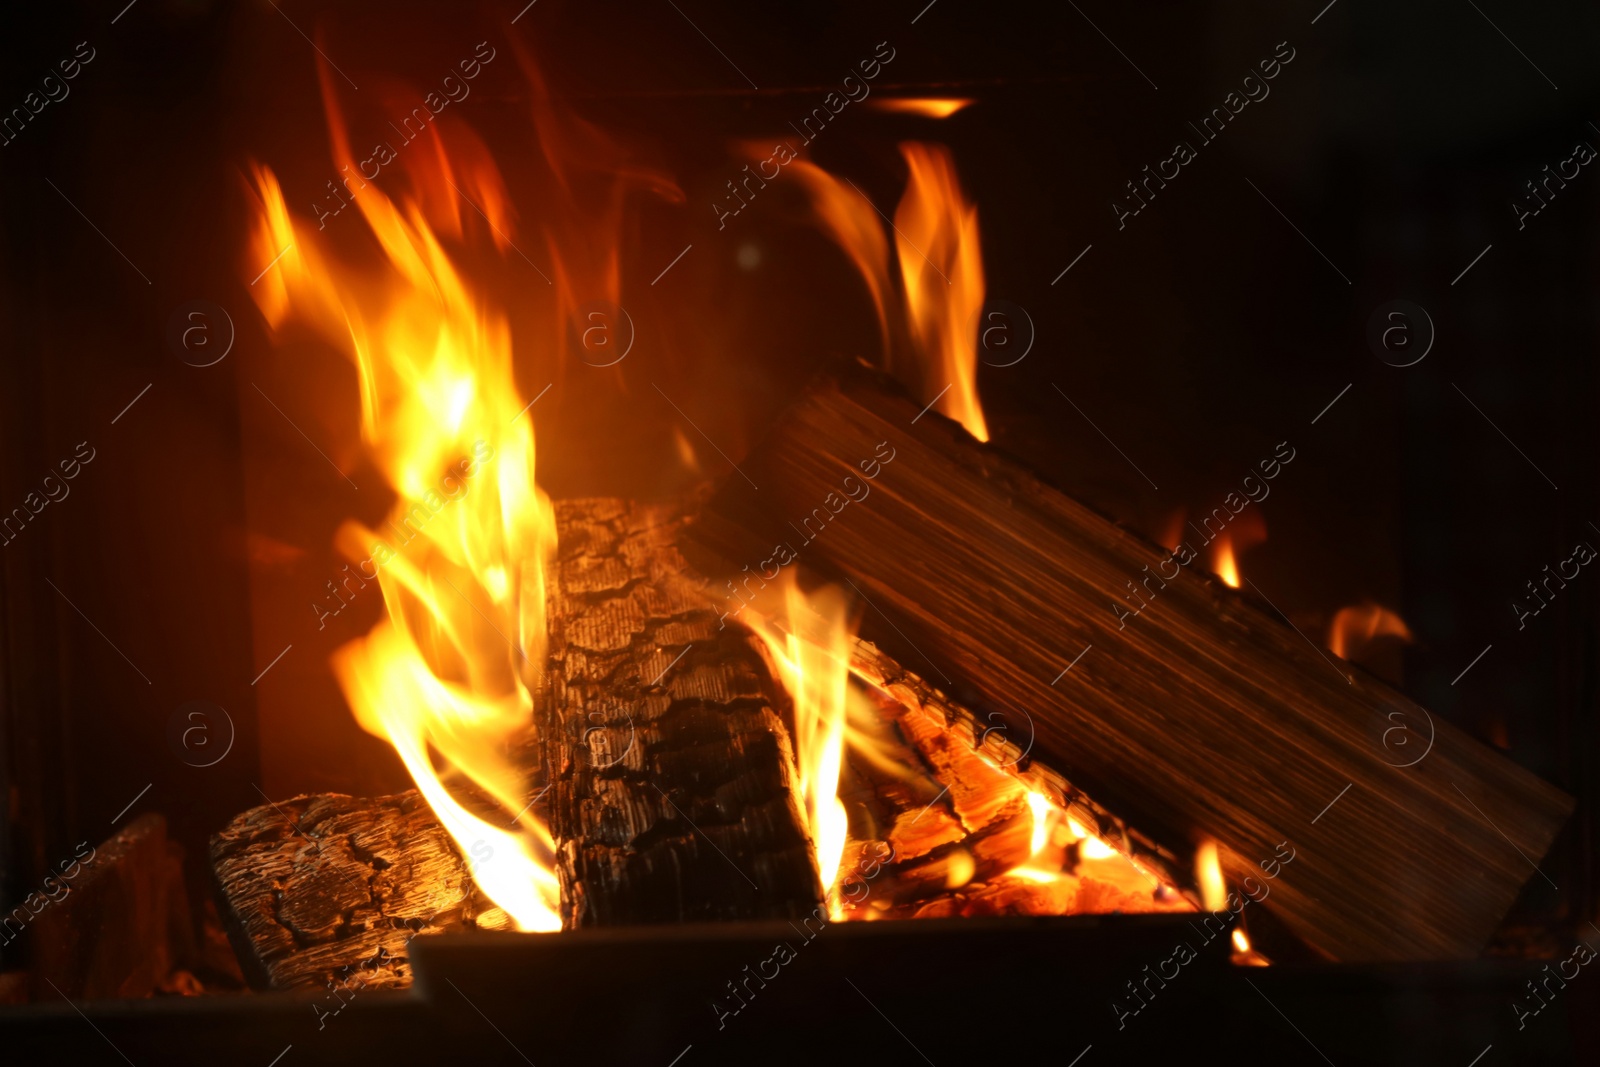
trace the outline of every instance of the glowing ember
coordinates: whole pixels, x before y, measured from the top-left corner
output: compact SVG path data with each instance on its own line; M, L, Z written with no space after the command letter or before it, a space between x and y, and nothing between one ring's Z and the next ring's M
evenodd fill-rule
M871 102L868 106L884 112L913 114L936 119L947 118L973 103L971 98L881 98Z
M1372 603L1343 607L1335 615L1329 627L1328 648L1338 656L1348 659L1358 657L1374 639L1385 636L1394 637L1406 643L1412 641L1412 634L1402 618L1392 611Z
M504 743L530 721L531 697L521 669L543 662L546 638L545 567L556 542L550 502L534 485L534 434L513 378L509 328L465 282L440 243L438 226L460 237L461 216L453 199L425 198L397 205L371 184L355 199L385 258L375 275L335 262L312 224L290 216L273 173L261 167L254 172L259 205L247 274L274 262L250 290L274 330L296 321L316 330L353 360L359 377L362 440L397 496L385 534L346 522L337 542L353 559L366 559L382 590L387 615L368 635L337 650L332 664L362 728L392 743L421 791L466 854L479 886L525 930L559 930L557 881L548 866L550 836L525 810L519 817L526 833L509 832L469 812L445 785L444 776L470 781L508 813L524 809L524 781L504 755ZM498 175L485 160L472 173L451 172L442 152L434 165L474 192L499 230L510 226ZM352 162L330 103L336 163Z

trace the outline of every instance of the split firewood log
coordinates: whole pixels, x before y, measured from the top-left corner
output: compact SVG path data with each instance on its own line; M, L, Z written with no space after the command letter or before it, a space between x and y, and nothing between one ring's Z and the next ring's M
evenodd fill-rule
M863 632L906 662L925 663L982 713L978 729L997 727L1037 765L1049 765L1177 856L1214 837L1228 878L1260 877L1283 848L1308 856L1277 881L1265 909L1317 953L1344 960L1470 958L1483 948L1572 810L1573 799L1372 677L1318 649L1258 599L1234 591L1194 566L1195 549L1163 550L1054 489L1022 465L863 368L831 374L797 400L740 468L745 477L727 479L702 512L691 535L714 558L748 562L747 574L770 575L798 559L812 572L849 581L874 606Z

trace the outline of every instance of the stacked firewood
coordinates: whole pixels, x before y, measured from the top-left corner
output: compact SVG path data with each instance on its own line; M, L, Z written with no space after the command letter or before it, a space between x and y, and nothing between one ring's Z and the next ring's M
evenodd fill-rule
M1202 840L1215 840L1228 882L1277 878L1262 906L1277 929L1312 954L1341 959L1461 958L1480 951L1530 872L1525 856L1542 857L1571 808L1571 799L1344 662L1335 662L1260 605L1046 486L1024 468L870 375L847 373L813 388L741 466L763 489L736 478L687 518L682 509L597 499L558 503L560 558L550 586L551 661L529 677L538 695L529 740L520 755L531 781L527 798L554 835L565 926L805 916L824 906L851 918L1164 910L1196 906L1191 854ZM270 985L322 984L341 969L366 963L394 984L410 980L405 946L416 932L505 926L505 916L478 896L459 853L414 793L389 798L303 797L243 813L214 840L212 857L241 953ZM704 574L760 583L797 559L809 570L847 582L871 608L851 665L880 710L875 722L855 722L843 794L853 818L845 871L871 870L870 887L824 900L796 792L787 698L752 638L719 611ZM1111 605L1153 579L1160 592L1133 622ZM1267 867L1289 842L1304 858L1280 878ZM1412 735L1402 759L1389 742L1398 722ZM760 560L738 572L728 560Z

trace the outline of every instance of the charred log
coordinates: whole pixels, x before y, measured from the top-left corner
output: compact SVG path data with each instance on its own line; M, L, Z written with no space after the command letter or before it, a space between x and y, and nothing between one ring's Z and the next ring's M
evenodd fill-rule
M230 937L248 979L259 988L316 987L358 979L367 987L404 987L412 982L408 945L416 934L508 925L505 914L485 900L474 887L466 863L428 805L415 790L372 800L333 794L298 797L245 811L212 838L210 856Z
M540 682L535 731L548 786L549 827L557 843L565 926L796 917L812 913L819 901L817 876L794 789L790 744L780 711L787 701L745 631L722 623L710 607L703 581L689 572L675 545L681 521L676 510L606 499L558 503L559 563L550 582L551 657L548 675Z

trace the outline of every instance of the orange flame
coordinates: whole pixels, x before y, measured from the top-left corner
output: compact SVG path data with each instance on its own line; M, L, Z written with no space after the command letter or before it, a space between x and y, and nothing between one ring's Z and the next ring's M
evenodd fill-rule
M980 442L990 439L976 388L978 324L984 297L984 280L976 209L964 199L950 152L943 146L906 141L900 147L910 169L907 189L895 213L896 246L907 305L910 331L916 351L932 364L928 372L948 383L938 397L939 410L964 425Z
M1228 534L1224 533L1218 537L1213 552L1213 569L1226 585L1236 589L1241 587L1241 581L1232 541Z
M850 686L850 652L854 631L847 597L838 587L828 586L809 594L786 572L781 582L782 611L769 616L751 612L746 622L762 640L794 706L794 735L800 797L809 825L821 887L825 895L831 894L838 875L848 835L848 817L838 792L851 705L865 698ZM869 706L860 713L873 714Z
M870 102L868 106L877 110L894 113L908 113L936 119L947 118L975 102L970 98L931 98L881 98Z
M1090 832L1074 819L1069 818L1068 825L1072 834L1079 842L1079 855L1085 859L1106 859L1118 855L1117 850Z
M980 441L989 438L976 384L979 320L985 294L976 210L963 196L949 151L944 146L907 142L900 146L909 166L909 179L893 221L903 296L897 300L890 278L888 241L876 207L854 183L834 177L808 161L796 160L786 166L801 182L823 230L845 251L866 284L878 317L886 370L899 373L892 337L899 331L908 338L914 379L905 383L941 412L963 424ZM744 147L745 154L757 159L767 155L752 144Z
M1051 826L1055 808L1046 797L1036 791L1028 791L1027 801L1032 813L1033 823L1030 845L1030 858L1036 856L1045 848L1049 841Z
M1226 907L1226 886L1221 870L1218 849L1215 841L1205 840L1197 849L1195 855L1196 879L1200 890L1204 909L1215 912Z
M1259 511L1252 509L1239 514L1226 529L1216 533L1212 551L1213 571L1230 587L1238 589L1243 581L1238 562L1238 554L1268 539L1266 525ZM1212 517L1228 515L1224 509L1214 509ZM1209 525L1212 518L1201 520Z
M853 261L867 286L878 316L883 352L890 352L890 312L889 249L882 223L873 206L858 190L806 160L795 160L787 168L800 180L812 202L822 227Z
M1400 615L1373 603L1343 607L1335 615L1329 627L1328 648L1342 658L1349 659L1360 655L1375 638L1386 636L1396 637L1407 644L1414 638Z
M257 167L253 181L260 200L247 272L273 262L251 290L273 330L297 320L316 329L354 360L359 378L362 439L397 497L390 514L391 539L350 520L337 533L340 549L375 568L387 613L368 635L337 650L332 663L360 726L392 743L420 790L471 861L477 884L524 930L559 930L557 881L549 867L550 837L534 817L519 813L523 834L474 815L445 786L444 775L467 779L507 812L523 808L523 778L503 753L505 742L529 723L532 698L522 669L545 661L545 569L555 547L555 521L549 500L535 485L534 433L513 380L509 327L467 284L440 243L439 232L460 233L461 217L454 199L425 194L399 205L369 185L355 199L385 258L375 277L334 261L313 225L290 216L274 174ZM455 182L472 190L497 234L511 226L499 177L485 156ZM442 147L436 157L417 156L422 165L440 168L419 176L418 189L431 189L427 175L448 180L451 164ZM335 162L352 160L330 96Z

